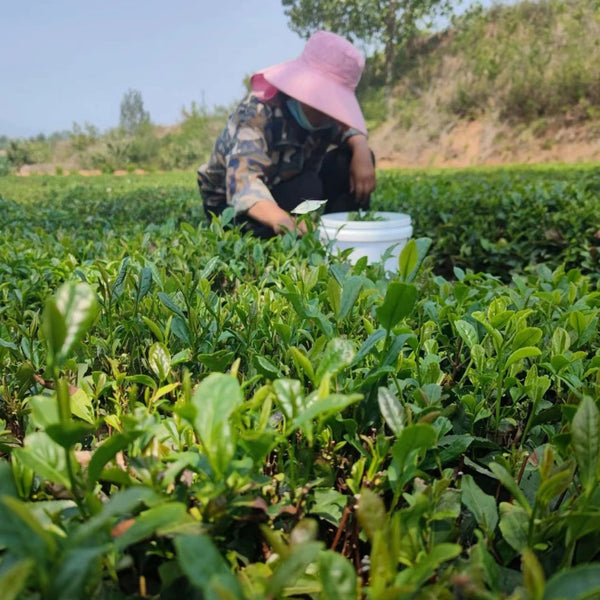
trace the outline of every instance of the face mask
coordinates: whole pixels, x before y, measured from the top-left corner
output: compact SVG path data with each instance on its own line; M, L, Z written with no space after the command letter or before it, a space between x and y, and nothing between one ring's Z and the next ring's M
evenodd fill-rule
M317 127L311 124L304 112L299 101L295 99L289 98L286 103L288 109L294 118L301 127L309 131L316 131L330 128L333 124L332 122L328 122L323 125Z

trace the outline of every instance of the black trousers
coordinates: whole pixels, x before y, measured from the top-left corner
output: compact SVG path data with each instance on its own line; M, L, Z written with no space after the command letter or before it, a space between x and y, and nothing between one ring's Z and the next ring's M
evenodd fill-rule
M370 205L370 198L359 206L354 194L350 192L350 166L352 155L350 148L345 145L326 152L320 171L305 171L296 176L273 187L270 191L277 204L283 209L289 212L306 199L328 200L323 210L328 213L368 209ZM259 237L268 238L275 235L273 229L246 215L240 215L235 219L236 224L241 224L244 230L250 232Z

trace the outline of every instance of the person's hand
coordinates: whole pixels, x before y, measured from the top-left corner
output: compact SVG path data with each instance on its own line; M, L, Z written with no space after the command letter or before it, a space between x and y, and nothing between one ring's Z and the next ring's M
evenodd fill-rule
M273 228L276 234L283 234L289 231L295 231L300 237L307 232L307 227L305 222L294 217L287 213L283 216L274 224Z
M278 206L275 202L264 200L256 203L249 209L247 214L254 219L272 228L276 234L283 234L289 231L296 231L300 236L307 232L305 221L300 221Z
M371 151L368 145L366 137L361 135L356 135L349 138L348 143L352 151L352 157L350 165L350 191L354 193L356 199L359 204L365 204L376 185L375 171Z

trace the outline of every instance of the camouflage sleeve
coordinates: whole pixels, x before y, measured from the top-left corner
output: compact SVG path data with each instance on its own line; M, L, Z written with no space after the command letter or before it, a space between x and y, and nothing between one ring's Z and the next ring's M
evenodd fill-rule
M275 202L265 182L265 171L272 164L265 135L265 126L269 117L269 108L262 104L244 104L239 110L235 120L230 126L236 129L231 132L233 140L233 145L227 157L226 172L226 192L228 204L234 207L235 214L247 212L257 202L264 200Z

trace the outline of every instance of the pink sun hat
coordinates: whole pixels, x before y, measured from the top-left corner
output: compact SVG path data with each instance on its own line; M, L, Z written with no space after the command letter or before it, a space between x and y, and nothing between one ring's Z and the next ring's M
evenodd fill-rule
M339 35L326 31L317 31L308 40L301 55L295 59L272 66L257 72L251 78L252 92L265 101L274 96L278 90L318 110L336 120L365 134L367 133L365 121L355 94L365 63L364 55L351 43Z

